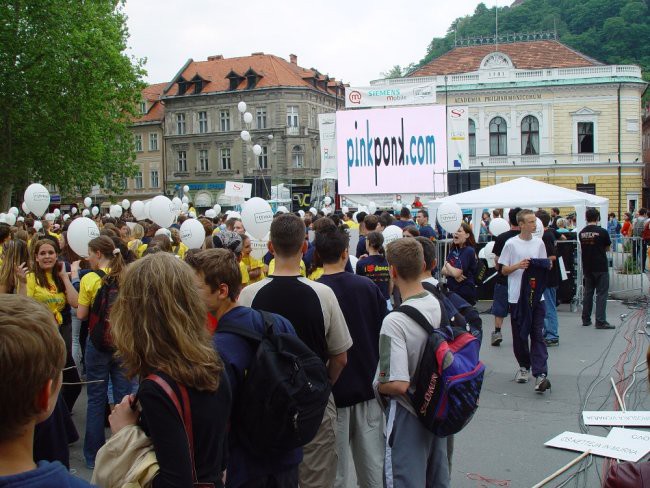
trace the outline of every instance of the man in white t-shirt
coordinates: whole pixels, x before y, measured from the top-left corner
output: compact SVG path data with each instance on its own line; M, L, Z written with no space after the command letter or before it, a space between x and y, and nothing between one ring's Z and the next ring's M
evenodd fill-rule
M375 387L386 409L387 424L386 429L386 451L384 471L385 485L397 488L449 487L449 473L446 450L446 439L437 437L418 420L409 397L414 390L415 374L425 348L427 333L420 325L403 313L395 311L386 316L382 324L379 341L379 365L375 380ZM438 300L425 291L420 280L425 266L422 245L413 238L403 238L388 244L386 251L391 277L400 289L403 303L416 308L436 329L440 326L441 312Z
M530 329L530 346L527 338L521 338L521 325L515 317L513 312L519 300L524 270L529 267L531 259L548 258L543 240L532 235L536 228L536 218L532 210L524 209L517 214L517 219L521 232L507 241L499 257L498 262L502 267L502 273L508 277L508 299L510 310L514 353L520 368L516 373L515 380L519 383L527 383L529 376L529 371L532 367L532 373L535 378L535 392L542 393L551 387L550 382L547 377L548 372L547 363L548 354L543 333L545 313L545 306L542 300L534 306L532 313L532 323Z

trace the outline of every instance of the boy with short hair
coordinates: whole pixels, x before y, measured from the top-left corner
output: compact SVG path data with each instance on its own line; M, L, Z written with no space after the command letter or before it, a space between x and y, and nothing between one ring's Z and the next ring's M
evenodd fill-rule
M427 333L422 327L404 313L392 312L385 317L381 328L379 346L379 365L375 379L375 387L386 409L386 448L384 472L385 486L421 488L442 487L449 486L449 474L445 438L438 438L419 422L408 395L414 392L413 382L426 345ZM440 305L437 299L423 289L421 279L425 266L422 244L415 239L403 238L389 243L386 251L391 277L400 289L404 303L417 309L435 329L440 327L441 313Z
M65 345L50 311L42 304L31 298L20 295L2 294L0 298L0 393L0 473L0 486L37 488L54 486L89 487L88 483L71 475L60 462L34 461L33 456L34 431L36 424L44 421L52 414L62 383L62 372L66 358Z

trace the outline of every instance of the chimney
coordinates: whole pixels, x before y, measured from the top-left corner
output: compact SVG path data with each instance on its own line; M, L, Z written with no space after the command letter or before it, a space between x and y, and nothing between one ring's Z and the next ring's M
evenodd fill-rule
M216 55L208 56L207 60L209 61L213 61L220 60L224 59L223 55L220 54Z
M291 64L297 65L297 55L294 54L290 54L289 56Z
M264 52L254 52L250 55L255 56L260 56L264 55Z

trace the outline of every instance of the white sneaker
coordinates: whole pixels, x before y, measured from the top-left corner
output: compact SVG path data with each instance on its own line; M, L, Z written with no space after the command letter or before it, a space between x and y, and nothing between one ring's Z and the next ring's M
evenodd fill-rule
M517 372L515 376L515 381L518 383L527 383L529 380L529 371L525 368L521 367Z

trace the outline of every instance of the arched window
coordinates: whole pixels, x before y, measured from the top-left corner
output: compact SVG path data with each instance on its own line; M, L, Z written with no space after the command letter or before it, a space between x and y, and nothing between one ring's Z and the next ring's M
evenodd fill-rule
M490 156L503 156L507 155L507 125L505 120L501 117L496 117L491 120L489 127L490 139Z
M536 117L530 115L523 118L521 125L521 155L539 155L539 123Z
M476 157L476 131L475 122L470 118L468 124L469 125L468 129L469 139L468 137L469 143L469 157Z
M294 168L304 168L304 151L301 145L295 145L292 149L292 163Z

